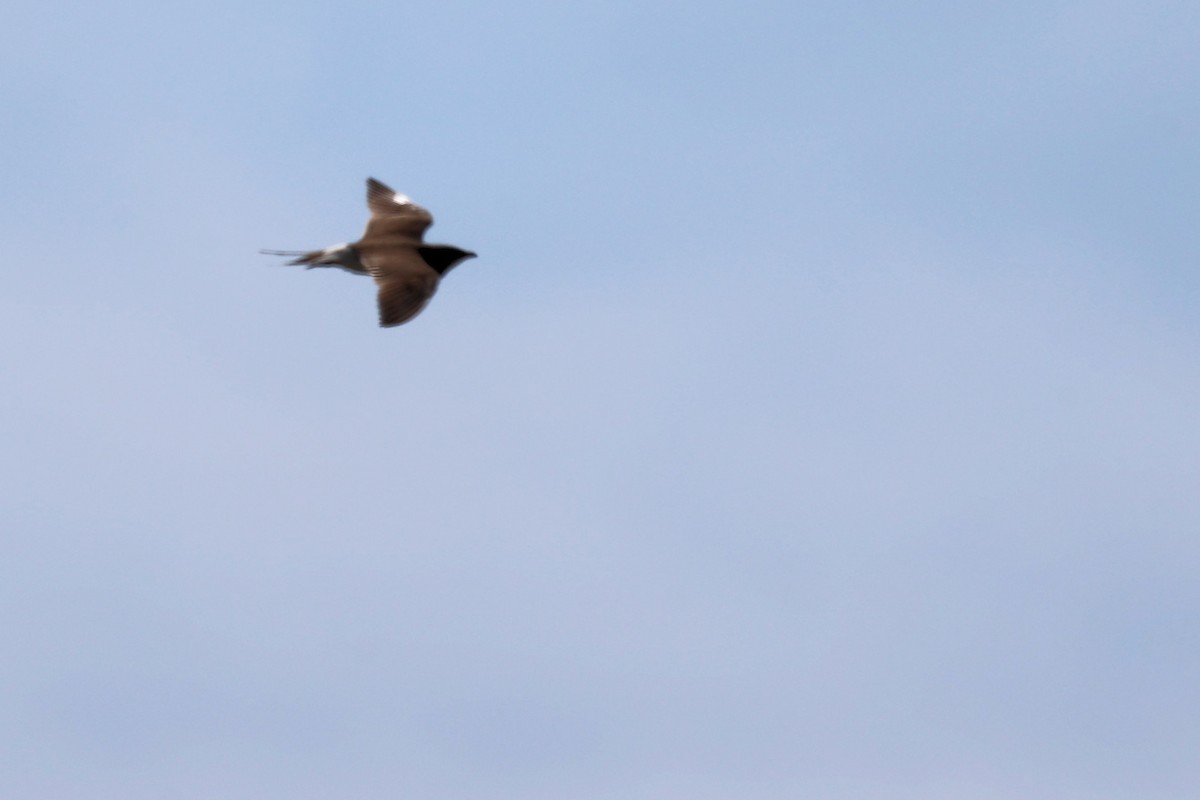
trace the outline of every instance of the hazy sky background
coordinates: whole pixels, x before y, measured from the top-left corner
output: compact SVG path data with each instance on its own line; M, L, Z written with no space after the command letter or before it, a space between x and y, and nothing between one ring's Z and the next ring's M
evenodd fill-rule
M0 754L0 796L80 800L418 798L438 800L960 800L1170 800L1194 797L1200 774L1200 10L1191 2L342 2L17 2L0 25L0 225L8 266L0 303ZM315 248L358 238L366 218L363 181L373 174L433 211L431 239L477 250L413 324L379 330L371 282L341 272L286 269L257 248Z

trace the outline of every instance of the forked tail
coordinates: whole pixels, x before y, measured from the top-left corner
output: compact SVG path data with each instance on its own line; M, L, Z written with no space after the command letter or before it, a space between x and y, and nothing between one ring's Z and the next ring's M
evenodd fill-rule
M308 269L316 267L336 267L355 274L364 275L368 274L368 270L361 262L355 248L348 244L341 244L321 250L302 251L260 250L264 254L294 257L291 261L285 262L289 265L303 265Z
M293 260L287 262L288 265L313 265L317 260L326 254L325 250L309 251L287 251L262 249L258 252L262 254L293 257Z

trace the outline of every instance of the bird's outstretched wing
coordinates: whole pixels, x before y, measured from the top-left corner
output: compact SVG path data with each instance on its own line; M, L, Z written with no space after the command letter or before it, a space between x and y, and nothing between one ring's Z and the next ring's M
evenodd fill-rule
M378 295L379 321L380 327L391 327L401 325L416 316L426 305L436 290L436 282L407 279L401 276L391 278L376 277L379 288Z
M426 229L434 222L429 211L413 202L406 196L396 192L384 184L372 178L367 178L367 204L372 214L363 238L368 239L373 237L398 236L420 242Z
M379 321L382 328L400 325L416 316L424 307L435 293L439 282L439 275L424 262L413 245L401 244L385 247L368 247L363 254L363 264L378 286Z

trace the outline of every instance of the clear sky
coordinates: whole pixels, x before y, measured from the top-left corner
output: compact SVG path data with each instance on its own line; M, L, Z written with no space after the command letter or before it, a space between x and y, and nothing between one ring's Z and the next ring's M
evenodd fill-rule
M1196 797L1200 758L1200 7L1166 0L965 2L247 2L8 2L0 32L0 227L8 262L0 302L0 796L81 800L291 800L425 798L436 800L1171 800ZM257 248L312 249L359 237L368 174L414 197L438 218L428 238L477 251L415 322L379 330L371 281L341 272L288 269Z

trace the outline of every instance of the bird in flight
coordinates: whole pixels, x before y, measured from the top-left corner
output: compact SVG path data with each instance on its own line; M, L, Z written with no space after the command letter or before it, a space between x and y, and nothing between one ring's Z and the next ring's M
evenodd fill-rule
M305 265L306 269L318 267L336 267L355 274L372 276L378 287L379 322L382 327L398 326L414 318L428 303L435 293L442 277L455 266L477 254L452 246L423 243L423 234L434 221L429 211L377 180L367 178L367 203L371 213L365 232L359 241L314 251L294 251L260 250L263 254L295 257L288 265Z

